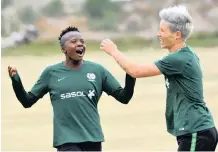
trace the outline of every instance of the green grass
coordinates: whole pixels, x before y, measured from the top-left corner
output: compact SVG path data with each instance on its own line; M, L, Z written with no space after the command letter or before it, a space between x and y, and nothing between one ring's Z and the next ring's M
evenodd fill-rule
M199 34L194 37L191 37L187 42L189 45L197 47L214 47L218 46L218 36L217 34L211 35L203 35Z
M42 42L38 41L27 45L23 45L12 48L4 49L6 50L2 51L2 56L9 56L32 55L36 56L53 55L60 53L61 53L60 47L58 41L44 41ZM114 39L114 41L117 45L120 50L123 51L139 50L139 51L146 48L147 47L160 48L158 40L156 41L147 41L139 37L126 37L124 38ZM203 35L196 35L188 40L187 43L193 47L213 47L218 46L218 36L216 35L211 35L207 36ZM100 43L99 41L86 41L87 49L87 51L100 51L99 47Z
M12 56L29 55L39 56L50 55L54 55L60 53L61 53L61 51L60 46L58 41L39 41L26 45L22 45L15 47L6 49L2 52L2 56L9 56L14 55ZM97 46L97 42L88 42L87 44L88 50L93 50L91 51L99 50L99 47Z
M6 49L2 52L2 56L6 56L15 55L13 56L22 55L34 55L38 56L47 55L58 54L56 53L60 52L60 51L58 47L58 43L56 43L53 41L48 41L44 42L35 42L28 45L22 45L15 47Z
M46 41L42 42L39 41L35 42L34 42L28 45L22 45L15 47L6 49L2 52L2 56L9 56L14 55L12 56L29 55L39 56L50 55L54 55L60 53L61 53L60 47L58 42L56 41ZM120 39L114 40L116 44L117 44L120 50L125 51L131 50L134 49L141 49L146 46L145 41L141 39L137 38L128 38L123 39ZM100 41L86 41L87 51L100 51Z

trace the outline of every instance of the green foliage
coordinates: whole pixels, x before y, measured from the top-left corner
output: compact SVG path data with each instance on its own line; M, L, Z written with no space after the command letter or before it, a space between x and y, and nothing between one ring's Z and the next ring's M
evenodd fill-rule
M47 55L51 55L56 54L60 52L59 43L56 41L44 41L42 42L35 42L28 45L21 45L19 46L6 49L3 50L2 53L3 56L8 56L13 55L17 56L22 55L33 55L38 56Z
M4 37L10 36L10 32L13 31L11 32L16 31L18 31L20 27L19 22L17 23L18 22L13 22L9 23L10 24L10 28L8 32L7 30L7 26L9 25L4 23L7 22L8 23L3 15L2 13L1 15L1 36Z
M89 17L92 19L101 19L105 17L105 12L109 12L107 11L113 12L117 12L118 14L119 7L114 3L109 0L87 0L85 4L84 5L84 13Z
M32 6L27 6L23 8L18 11L18 14L19 18L23 23L28 24L34 23L37 19L39 15L33 8Z
M84 13L89 19L89 20L88 24L91 30L102 30L107 31L116 30L117 26L116 25L116 20L117 20L119 15L118 15L121 10L120 6L115 3L114 3L109 0L87 0L85 4L84 5Z
M116 13L114 12L105 12L105 16L108 16L102 19L97 19L89 20L88 25L90 29L90 30L97 31L116 31L117 28L116 23Z
M97 18L102 18L103 16L104 8L102 7L98 7L101 6L102 3L105 3L105 0L93 0L95 1L91 0L87 0L84 6L85 14L89 17L94 19Z
M48 17L60 17L64 15L64 7L63 3L59 0L53 0L51 1L50 1L47 5L42 8L42 14Z
M13 4L13 0L1 0L1 9L3 9Z
M2 13L1 15L1 36L3 37L7 36L7 34L5 30L5 28L4 21L5 23Z
M198 46L211 47L218 46L218 31L210 33L203 32L202 34L201 32L199 33L194 34L193 36L188 39L187 43L193 46Z

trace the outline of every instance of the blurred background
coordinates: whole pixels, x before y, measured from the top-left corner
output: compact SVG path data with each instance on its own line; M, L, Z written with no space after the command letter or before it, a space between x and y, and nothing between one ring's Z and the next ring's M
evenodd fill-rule
M87 45L87 50L84 59L96 62L105 66L119 81L123 85L125 81L125 74L113 59L103 52L99 50L99 46L102 39L106 38L110 38L116 42L119 49L134 61L141 63L151 63L167 54L167 51L161 51L158 39L156 35L159 29L159 19L158 12L163 8L178 4L185 4L193 18L194 24L194 31L187 43L192 46L194 50L200 58L202 68L204 77L204 90L205 100L214 117L216 126L218 126L218 96L217 92L218 88L218 71L216 67L216 63L218 55L218 0L1 0L1 68L1 82L2 138L2 151L57 151L52 147L53 131L53 114L49 94L42 98L33 106L29 109L24 109L18 101L14 93L7 70L8 65L17 67L26 91L30 90L46 66L62 61L64 57L60 50L58 39L60 32L68 26L77 26L82 33ZM137 79L134 95L131 101L128 105L123 105L117 102L113 98L103 94L98 106L102 126L105 136L106 141L103 145L103 151L176 151L177 145L175 138L168 133L167 134L165 121L166 93L163 76L149 78Z
M57 41L60 31L70 25L77 26L84 36L86 40L98 40L98 42L104 38L109 37L121 41L121 43L130 43L128 40L130 39L138 44L148 42L149 45L153 45L157 40L156 34L158 30L159 22L158 12L163 8L177 4L183 4L187 6L193 18L195 28L192 37L200 41L197 44L197 41L191 42L197 45L217 45L218 29L218 0L162 0L161 2L158 0L49 0L39 1L35 0L31 1L27 0L21 0L17 1L13 0L1 0L1 27L2 49L17 45L24 44L28 44L36 40L40 41Z

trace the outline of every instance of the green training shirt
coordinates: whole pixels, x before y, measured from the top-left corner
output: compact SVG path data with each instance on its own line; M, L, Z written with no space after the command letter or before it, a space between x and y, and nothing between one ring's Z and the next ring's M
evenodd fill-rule
M32 88L30 92L26 93L22 85L22 83L18 74L12 78L13 86L15 92L17 97L24 107L28 108L32 106L38 99L43 97L47 93L49 92L52 106L53 106L53 129L54 133L53 142L53 146L56 147L65 143L69 143L92 142L100 142L104 141L104 137L101 126L100 121L98 110L98 103L103 91L112 96L116 99L122 103L127 104L132 97L135 83L135 79L128 75L126 75L126 85L124 90L120 85L116 79L102 66L96 63L85 60L81 68L77 70L73 70L67 67L62 63L54 64L56 65L49 66L44 70L38 80Z
M168 132L176 136L178 136L190 133L195 133L195 132L214 127L214 124L212 116L204 101L203 92L202 77L202 73L199 61L199 59L196 54L192 51L190 47L187 46L178 51L174 53L170 53L169 55L165 57L161 60L155 62L156 65L165 77L165 82L167 91L166 114L165 112L166 117L166 121L167 127Z

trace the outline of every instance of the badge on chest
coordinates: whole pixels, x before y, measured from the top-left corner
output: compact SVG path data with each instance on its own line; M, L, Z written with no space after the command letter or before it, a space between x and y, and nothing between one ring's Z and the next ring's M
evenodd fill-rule
M93 73L87 73L87 80L93 82L96 80L96 75Z

